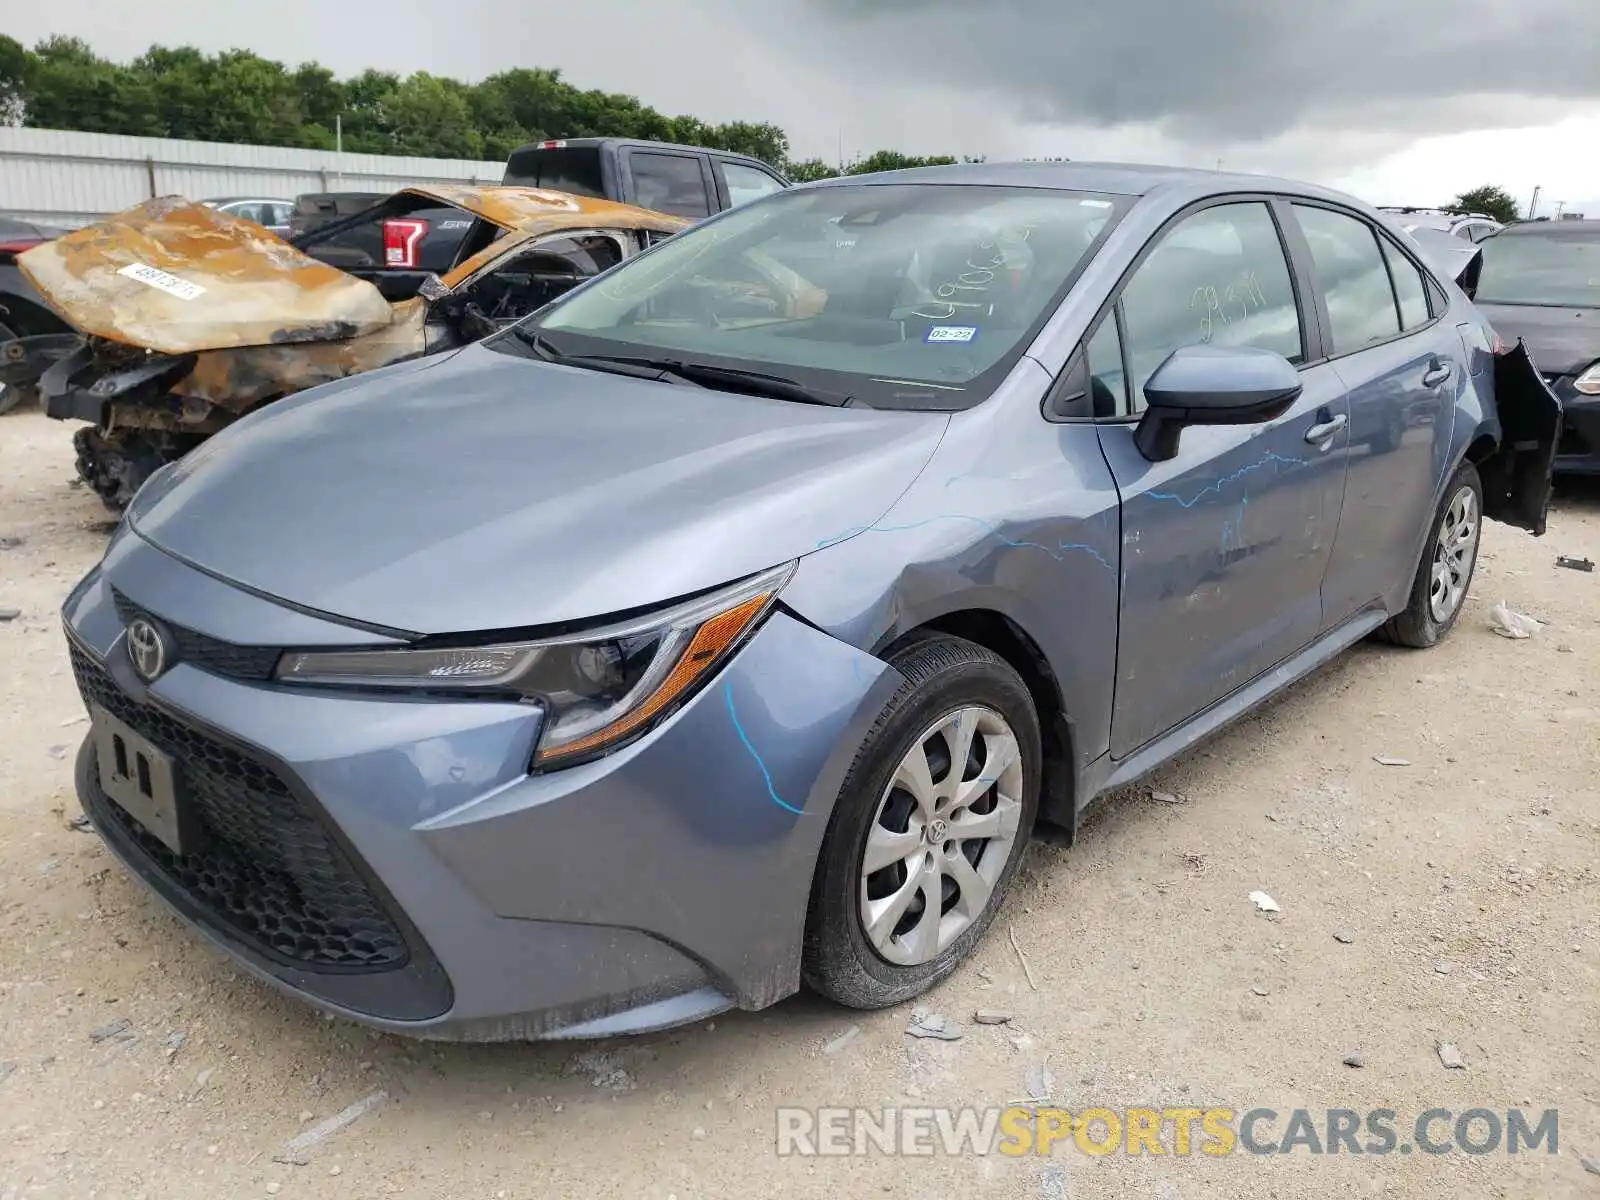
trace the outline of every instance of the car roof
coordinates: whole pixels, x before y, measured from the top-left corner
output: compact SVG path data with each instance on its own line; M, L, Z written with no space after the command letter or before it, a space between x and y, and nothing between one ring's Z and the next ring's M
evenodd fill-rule
M1600 237L1600 219L1559 219L1555 220L1530 220L1508 226L1497 233L1496 237L1518 236Z
M512 151L512 156L539 150L597 149L603 146L641 148L697 154L711 154L721 157L755 163L771 169L769 165L750 155L711 147L672 143L661 141L615 137L589 137L583 138L547 139L523 144Z
M860 183L930 183L1027 187L1090 192L1137 197L1171 189L1217 192L1279 192L1351 202L1349 195L1309 183L1270 176L1148 164L1105 162L984 162L940 165L834 178L807 186L823 187Z

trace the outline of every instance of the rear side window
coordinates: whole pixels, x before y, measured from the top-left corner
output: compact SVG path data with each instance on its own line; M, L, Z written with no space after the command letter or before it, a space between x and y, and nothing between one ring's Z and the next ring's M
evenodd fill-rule
M1310 247L1315 275L1329 314L1334 354L1344 354L1398 335L1401 330L1394 290L1373 227L1355 217L1318 207L1298 204L1292 206Z
M746 165L719 160L714 160L716 168L720 173L729 198L730 206L735 207L782 189L782 185L772 176L763 171Z
M634 151L629 158L634 184L636 205L660 212L691 218L702 218L710 215L711 208L700 160L691 156L650 151Z
M1305 360L1299 313L1286 256L1271 212L1262 201L1222 204L1194 214L1167 231L1127 283L1121 297L1133 412L1144 408L1143 389L1151 374L1175 349L1196 344L1255 347L1275 351L1294 363ZM1091 372L1100 370L1091 345Z
M1390 239L1380 237L1382 251L1388 266L1399 305L1402 327L1406 332L1426 325L1431 318L1427 297L1427 288L1421 273Z

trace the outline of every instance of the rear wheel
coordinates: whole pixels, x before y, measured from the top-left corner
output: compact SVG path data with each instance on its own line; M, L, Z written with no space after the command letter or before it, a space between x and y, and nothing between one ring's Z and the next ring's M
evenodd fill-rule
M1381 629L1385 639L1395 644L1416 648L1430 648L1446 635L1459 618L1475 570L1482 528L1482 489L1476 467L1464 462L1446 488L1418 567L1406 608Z
M941 635L914 642L890 660L907 681L886 706L848 773L819 858L808 915L803 971L808 986L839 1003L858 1008L883 1008L916 995L953 971L991 924L1020 863L1037 810L1041 755L1038 719L1026 684L1006 662L982 646Z

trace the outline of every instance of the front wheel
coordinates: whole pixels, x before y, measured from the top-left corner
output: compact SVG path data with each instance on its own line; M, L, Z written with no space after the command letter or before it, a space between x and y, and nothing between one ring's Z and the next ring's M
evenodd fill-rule
M810 988L848 1007L883 1008L913 997L953 971L990 925L1018 868L1034 821L1040 785L1041 752L1038 716L1026 684L1006 662L980 645L940 635L914 642L889 660L907 681L888 702L851 767L832 816L816 870L807 924L802 974Z
M1482 526L1482 487L1476 467L1464 462L1446 488L1414 578L1406 608L1382 627L1382 635L1390 642L1407 647L1426 648L1437 644L1451 629L1460 615L1476 567Z

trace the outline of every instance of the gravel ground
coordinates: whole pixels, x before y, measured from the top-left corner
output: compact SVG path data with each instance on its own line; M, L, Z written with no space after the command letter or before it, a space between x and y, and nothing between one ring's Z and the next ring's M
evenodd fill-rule
M0 1197L626 1197L1067 1197L1600 1196L1600 575L1556 568L1557 553L1600 560L1600 488L1564 492L1543 540L1491 525L1472 598L1453 637L1430 653L1365 646L1140 788L1100 807L1071 851L1036 843L1005 914L971 963L924 1001L963 1034L957 1042L907 1038L908 1011L851 1014L807 998L629 1042L480 1047L413 1044L322 1018L240 975L137 888L91 834L72 830L71 758L85 730L57 625L57 605L104 545L107 514L72 481L70 429L29 411L0 420L0 608L20 610L0 636ZM1064 1143L1052 1157L778 1157L775 1106L1004 1105L1044 1083L1062 1106L1270 1107L1285 1115L1296 1108L1396 1109L1401 1134L1427 1108L1559 1109L1558 1154L1089 1156ZM288 1164L276 1160L290 1140L378 1092L384 1099ZM1494 636L1487 612L1498 599L1546 623L1527 641ZM1436 1043L1457 1046L1466 1068L1444 1068ZM977 1008L1007 1012L1009 1025L975 1025ZM1248 896L1260 889L1282 909L1261 914Z

